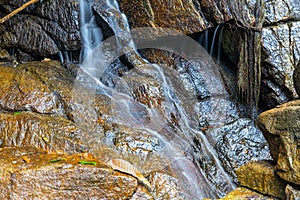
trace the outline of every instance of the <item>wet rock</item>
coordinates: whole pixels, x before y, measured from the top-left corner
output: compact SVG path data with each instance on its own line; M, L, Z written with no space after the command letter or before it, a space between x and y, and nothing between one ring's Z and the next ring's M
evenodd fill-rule
M181 187L178 180L175 178L167 174L157 172L150 175L149 179L151 183L151 184L155 186L156 190L154 194L157 197L155 198L162 199L173 200L182 199L193 199L182 191L184 191Z
M268 145L261 132L256 128L251 120L243 118L224 125L220 127L212 127L207 130L206 134L209 140L216 150L220 160L228 173L232 176L236 178L235 171L240 167L250 161L254 161L266 159L270 159L270 154Z
M300 190L298 190L294 189L291 185L287 185L286 190L285 188L286 195L286 199L289 200L295 200L300 199Z
M269 144L272 157L276 163L276 173L283 179L291 183L300 184L300 162L299 157L300 153L299 142L300 134L299 136L300 128L299 122L300 120L300 101L296 100L282 105L278 107L260 114L258 120L259 120L259 124L265 137Z
M45 57L52 55L57 54L61 51L75 51L80 49L81 44L80 44L79 21L79 15L78 11L79 9L78 2L76 1L67 2L62 0L53 0L49 1L34 4L30 7L26 8L24 12L19 13L4 23L0 25L0 39L1 47L12 47L16 49L16 54L18 51L26 53L36 58ZM2 15L7 14L23 4L26 1L13 1L15 2L4 3L0 3L1 7L3 8L0 13Z
M119 1L121 11L125 13L128 18L131 28L152 27L171 28L186 34L197 32L201 32L206 26L204 20L201 16L197 11L192 1L181 0L177 1L170 1L160 2L151 0L149 1L129 1Z
M266 0L265 3L265 19L266 23L271 24L282 22L286 22L290 20L296 20L294 21L300 20L300 15L299 2L294 0Z
M293 98L297 97L297 95L294 87L293 74L295 68L299 61L300 57L298 49L297 49L300 44L299 38L297 35L300 29L300 22L290 22L274 26L266 27L262 29L262 37L263 55L265 55L265 62L262 69L262 101L266 108L272 108L279 104L285 103Z
M275 165L272 164L271 161L259 161L257 162L250 162L243 166L238 169L236 173L237 173L238 179L241 186L249 188L255 191L257 191L263 194L275 197L282 199L285 199L285 188L287 184L287 183L279 178L275 173Z
M108 199L127 199L133 195L137 187L137 180L133 177L128 175L113 171L104 163L87 154L76 154L72 155L56 154L51 154L31 148L2 148L0 151L0 159L2 164L0 168L1 177L0 182L1 199L9 199L10 196L16 199L32 198L59 199L92 198L99 199L103 198ZM96 163L95 165L81 164L78 162L83 160Z
M244 199L261 200L274 200L277 198L268 197L251 190L242 187L238 187L238 188L234 190L224 197L219 200L225 200L240 199Z
M2 66L0 75L1 79L1 84L0 89L1 99L0 104L3 109L13 111L31 111L46 114L52 114L65 115L64 106L64 98L70 93L72 85L73 77L69 75L65 69L57 62L33 62L20 65L16 68Z
M131 196L131 200L141 200L139 199L148 200L154 200L154 197L149 192L146 188L139 186L138 187L136 191L132 197Z
M87 150L87 146L83 144L80 140L80 135L83 134L82 131L77 128L74 123L64 118L60 117L54 117L27 112L17 112L15 113L1 113L0 118L2 122L0 129L0 147L11 146L21 147L30 146L42 149L54 151L57 150L69 152L81 152Z
M158 139L154 136L145 131L141 131L135 130L128 128L127 129L123 128L123 131L121 128L120 132L115 134L116 136L113 138L114 144L123 154L133 154L137 156L142 160L146 160L151 153L158 152L162 149L162 147Z

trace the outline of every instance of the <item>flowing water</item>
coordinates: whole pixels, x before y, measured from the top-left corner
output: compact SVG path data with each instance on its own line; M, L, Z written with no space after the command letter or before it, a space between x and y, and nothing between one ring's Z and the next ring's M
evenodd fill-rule
M235 187L231 179L224 170L216 154L204 134L197 126L197 121L196 116L190 108L197 99L187 99L189 95L187 91L182 87L176 73L164 66L154 64L150 64L147 60L141 58L138 53L129 31L129 27L126 16L120 12L117 1L110 0L106 1L107 7L119 15L118 19L112 22L112 27L117 26L120 22L124 28L115 27L119 32L115 31L116 37L114 38L118 49L122 49L123 53L113 53L109 56L106 55L110 53L105 50L105 42L101 43L102 39L102 32L95 22L95 18L92 13L91 4L85 0L80 0L81 30L83 44L82 57L83 61L81 67L83 73L79 74L75 82L73 98L74 102L84 102L86 107L85 112L89 120L73 119L84 126L93 126L91 121L96 115L92 107L96 92L103 94L110 98L112 111L115 123L130 127L139 130L146 131L161 142L162 149L158 154L166 159L171 165L171 169L180 179L180 183L181 187L190 199L215 198L219 195L229 191ZM135 79L155 82L161 85L161 96L163 103L159 109L144 104L135 100L130 93L131 88L130 83ZM124 54L134 65L134 69L131 69L124 77L117 80L113 88L106 85L101 81L105 72L113 60ZM218 96L224 96L224 88L220 76L213 70L209 69L205 70L205 64L201 63L196 70L201 70L202 75L205 80L212 81L206 85L211 94ZM214 162L215 177L208 178L206 174L202 169L199 161L201 157L207 157ZM170 116L175 114L178 121L177 127L170 128L168 124ZM171 132L172 138L168 138L163 134L166 131ZM224 191L219 191L214 184L218 184ZM218 117L221 122L221 116L215 116L216 122ZM74 117L83 118L79 115Z

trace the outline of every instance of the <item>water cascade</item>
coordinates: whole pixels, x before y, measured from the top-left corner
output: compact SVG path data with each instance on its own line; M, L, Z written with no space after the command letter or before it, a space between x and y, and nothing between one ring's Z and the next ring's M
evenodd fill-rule
M215 59L218 64L220 63L222 44L222 38L223 28L224 28L222 24L218 24L212 31L213 32L212 37L211 39L210 37L209 30L204 30L204 32L200 34L199 38L197 40L199 44L203 46L206 51L211 55L209 56L215 57ZM217 50L215 47L217 46ZM216 44L217 42L217 45Z
M177 84L181 83L177 76L172 70L160 65L151 64L146 60L141 58L137 51L134 41L131 36L126 16L120 12L117 1L106 1L105 6L110 10L105 12L117 13L119 18L110 20L114 29L115 35L114 40L106 41L101 42L102 38L101 30L95 22L95 18L92 13L91 4L84 0L80 0L81 24L81 30L83 45L81 72L79 73L75 82L75 88L73 92L74 102L78 101L85 102L88 111L88 120L77 120L85 127L89 126L93 127L93 119L95 116L92 106L96 93L103 94L110 98L112 111L115 123L130 127L138 130L145 131L160 141L161 149L156 153L166 159L174 172L180 180L180 186L188 199L215 198L231 190L235 187L230 178L223 168L213 148L202 131L197 127L197 123L196 115L189 109L196 100L191 98L186 101L188 96L190 96L184 88ZM147 105L134 99L130 91L132 82L136 80L141 80L150 81L161 86L158 90L163 103L157 107ZM114 87L109 87L101 81L110 64L121 55L127 56L128 61L134 63L134 68L123 76L116 79ZM196 68L206 80L212 82L206 86L212 95L221 96L225 95L220 75L215 75L214 71L205 70L205 63L200 63ZM215 177L207 178L206 173L202 169L200 165L201 157L207 157L213 161L213 167L215 171ZM105 49L106 43L114 43L118 46L117 50L109 52ZM220 191L214 184L216 184L224 190ZM220 121L220 116L215 116L217 124L217 117ZM215 87L220 88L220 91L216 91ZM171 139L165 135L172 135ZM118 23L120 23L122 28L118 27ZM174 121L176 125L170 126ZM217 34L215 32L213 42ZM169 118L172 115L175 120ZM77 118L83 117L78 115Z

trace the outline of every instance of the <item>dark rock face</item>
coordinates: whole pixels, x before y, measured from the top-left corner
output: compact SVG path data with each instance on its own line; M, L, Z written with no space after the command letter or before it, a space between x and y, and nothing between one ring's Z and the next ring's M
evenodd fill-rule
M300 96L300 63L299 61L298 65L296 65L293 77L294 77L294 86L298 95Z
M299 124L300 118L300 101L294 101L282 105L278 107L263 113L259 116L259 124L270 146L271 155L276 163L276 173L283 179L289 182L300 185L300 162L299 158L300 152L299 148L300 128Z
M61 51L76 51L80 50L79 16L78 9L79 11L78 1L49 0L41 3L37 3L31 6L4 23L5 24L0 24L0 42L2 48L11 48L16 49L14 53L18 55L21 60L33 59L35 57L48 57L57 54ZM14 1L8 3L1 2L0 6L5 9L0 10L0 16L7 14L23 4L26 1ZM24 53L30 56L22 57Z

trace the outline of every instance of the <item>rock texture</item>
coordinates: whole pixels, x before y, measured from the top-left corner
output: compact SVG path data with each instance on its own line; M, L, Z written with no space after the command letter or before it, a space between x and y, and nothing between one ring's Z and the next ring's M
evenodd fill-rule
M297 190L292 187L293 186L287 185L285 192L286 192L286 199L289 200L295 200L300 199L300 190Z
M1 163L0 172L0 185L0 199L33 199L37 198L50 199L102 199L127 199L133 195L137 187L137 180L132 176L113 171L103 162L94 158L90 155L86 154L76 154L72 155L58 154L47 154L46 152L31 148L0 148L0 159ZM95 165L84 165L79 163L83 161L95 162Z
M294 80L293 78L294 82L294 86L298 95L300 96L300 61L295 68L294 75Z
M246 187L265 195L276 197L281 199L285 199L285 188L287 184L287 183L279 178L275 173L275 166L269 161L260 161L258 162L250 162L241 167L237 170L237 174L239 182L241 186Z
M238 187L238 188L234 190L224 197L219 200L226 200L239 199L243 200L245 199L262 200L276 200L276 198L275 198L264 196L259 193L253 191L246 188L240 187Z
M299 160L300 152L299 144L300 132L300 100L297 101L293 101L282 105L278 107L263 113L259 116L259 124L270 146L271 155L276 163L276 173L283 179L289 182L300 185L300 158Z
M272 108L277 105L284 103L296 97L297 97L294 85L298 85L293 80L293 76L294 70L300 59L299 49L300 43L299 30L300 32L299 2L292 0L285 1L267 0L265 3L265 26L262 30L262 36L263 56L265 61L263 65L262 78L262 104L268 109Z
M16 54L21 60L30 60L35 58L33 57L46 57L57 54L61 51L76 51L80 50L79 16L79 11L78 1L49 0L41 3L37 3L31 6L4 23L5 24L0 24L0 43L2 48L10 48L15 51L11 53ZM0 16L7 14L27 2L23 0L22 1L0 2L1 9Z
M148 0L146 1L119 1L121 10L125 13L129 20L131 28L148 27L152 27L171 28L187 34L201 31L206 28L206 24L204 20L196 8L192 1L185 0L167 1L160 1Z

